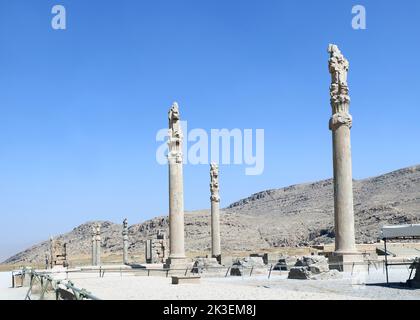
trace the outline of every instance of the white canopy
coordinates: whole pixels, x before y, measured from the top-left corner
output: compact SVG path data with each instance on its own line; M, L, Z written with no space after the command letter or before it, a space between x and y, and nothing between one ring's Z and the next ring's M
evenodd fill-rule
M412 237L420 237L420 224L409 224L407 225L399 225L387 226L383 226L381 232L381 237L382 239L387 238Z

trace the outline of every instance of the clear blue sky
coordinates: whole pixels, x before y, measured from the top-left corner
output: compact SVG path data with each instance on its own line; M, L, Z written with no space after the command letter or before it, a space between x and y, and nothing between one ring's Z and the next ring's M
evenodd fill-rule
M329 104L328 43L337 43L350 62L349 81L354 121L352 140L354 178L364 178L420 163L419 51L420 2L416 0L395 2L385 1L286 1L274 0L252 1L237 0L143 1L66 1L0 0L0 259L55 234L65 232L86 221L99 219L120 222L127 216L130 223L138 223L154 216L167 214L167 167L156 164L156 131L167 126L167 111L172 101L179 101L182 118L187 120L190 128L265 129L265 172L259 176L245 176L243 166L221 166L221 194L223 206L257 191L332 177L331 134L327 127L331 111ZM185 206L188 211L209 207L208 165L187 166L185 170ZM58 31L51 28L51 7L60 3L67 8L67 31ZM367 8L367 30L353 30L351 8L361 3Z

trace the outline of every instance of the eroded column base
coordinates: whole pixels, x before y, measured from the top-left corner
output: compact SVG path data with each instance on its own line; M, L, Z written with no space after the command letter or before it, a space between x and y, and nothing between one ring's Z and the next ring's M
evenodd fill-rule
M164 265L164 268L166 269L177 270L175 269L183 270L181 269L185 270L187 268L192 268L193 264L191 260L191 259L185 257L183 258L179 258L169 257L166 261Z
M349 273L359 272L367 270L367 266L364 262L364 256L359 252L335 252L328 258L330 270L337 270L341 272L351 272Z

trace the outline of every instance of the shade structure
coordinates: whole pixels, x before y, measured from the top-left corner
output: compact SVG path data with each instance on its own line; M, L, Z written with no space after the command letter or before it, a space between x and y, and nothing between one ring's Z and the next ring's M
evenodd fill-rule
M415 237L419 237L420 239L420 224L408 224L406 225L399 225L387 226L383 226L381 230L381 239L403 238Z

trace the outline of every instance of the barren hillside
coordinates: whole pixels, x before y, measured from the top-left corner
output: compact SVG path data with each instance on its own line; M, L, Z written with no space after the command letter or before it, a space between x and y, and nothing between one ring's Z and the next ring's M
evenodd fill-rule
M234 203L222 211L221 218L222 249L233 251L256 250L279 246L304 246L309 244L328 243L334 241L333 222L333 188L332 179L313 183L296 185L285 188L265 191L258 193ZM378 236L380 227L385 224L417 223L420 216L420 165L372 178L354 181L354 203L356 218L356 235L358 243L375 242ZM204 251L210 249L210 216L207 210L186 213L185 225L187 250ZM129 228L130 254L136 254L144 251L144 241L155 234L160 229L168 229L167 217L158 217L143 223L134 225ZM91 238L90 234L92 222L88 222L58 237L68 243L69 255L90 254ZM110 253L120 253L122 249L122 226L111 222L102 222L103 251ZM42 242L8 259L4 263L43 262L48 246L48 242Z

